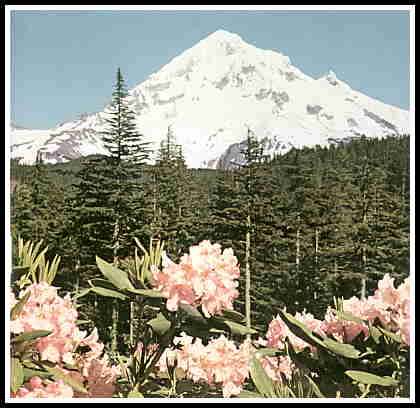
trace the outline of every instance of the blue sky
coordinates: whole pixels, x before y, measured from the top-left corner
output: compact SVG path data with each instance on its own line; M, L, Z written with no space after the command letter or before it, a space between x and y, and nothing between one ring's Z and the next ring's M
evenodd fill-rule
M353 88L381 101L405 109L410 108L410 18L408 10L363 10L357 11L293 10L203 10L199 11L163 10L157 11L145 10L49 11L43 5L41 10L10 10L10 116L17 124L33 129L49 129L64 121L78 118L81 114L98 112L110 101L117 68L120 67L129 88L139 84L173 58L219 28L241 35L243 40L260 48L278 51L290 57L292 64L308 75L317 78L331 69Z

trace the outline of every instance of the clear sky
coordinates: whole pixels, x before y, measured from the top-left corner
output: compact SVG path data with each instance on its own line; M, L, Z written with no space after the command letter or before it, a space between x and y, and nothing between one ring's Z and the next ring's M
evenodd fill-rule
M244 41L263 49L270 49L288 55L293 65L309 76L317 78L331 69L354 89L387 103L405 109L410 109L410 12L406 10L367 10L360 6L361 11L303 10L210 10L192 11L174 10L58 10L48 11L47 6L38 6L39 10L10 9L10 117L19 125L33 129L49 129L64 121L77 119L81 114L99 112L110 102L117 68L120 67L129 88L139 84L175 57L218 29L223 29L240 35Z

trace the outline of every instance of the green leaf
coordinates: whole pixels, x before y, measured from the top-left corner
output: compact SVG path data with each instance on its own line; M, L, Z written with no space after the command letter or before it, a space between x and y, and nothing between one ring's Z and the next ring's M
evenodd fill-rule
M100 287L92 287L91 290L92 291L102 296L117 298L123 300L124 300L128 297L123 294L117 291Z
M385 386L398 386L399 382L389 376L381 377L367 372L351 370L348 370L344 373L354 380L364 384L375 384Z
M15 343L26 341L34 340L38 338L47 336L52 333L52 331L44 330L33 330L35 331L25 332L21 334L17 337L12 339L12 342Z
M64 383L68 385L74 389L75 391L83 393L88 393L88 392L83 385L78 381L56 368L52 367L50 367L46 364L42 364L45 369L52 375L55 380L59 380L60 379L64 381Z
M238 312L234 310L230 309L222 309L223 317L224 317L229 320L234 321L238 323L242 323L245 322L245 316Z
M206 320L202 313L195 307L192 306L187 304L181 304L180 303L179 308L188 314L188 316L196 318L204 319Z
M171 322L166 319L162 313L159 313L156 318L152 319L146 323L150 326L151 326L154 331L162 335L171 327Z
M281 354L284 355L284 353L282 350L270 348L259 348L258 351L258 353L264 357L270 357L277 356Z
M334 313L339 317L345 320L352 321L359 324L364 324L367 322L362 319L358 317L352 315L348 313L346 313L333 309L332 308L333 313Z
M360 354L360 351L356 349L353 345L338 342L329 338L324 338L323 343L329 350L334 352L334 353L348 358L355 359L359 358Z
M271 398L276 398L276 393L272 381L265 371L261 364L256 357L254 353L251 359L250 370L250 374L253 381L257 389L264 397Z
M380 330L376 327L369 321L368 322L369 334L373 339L376 344L379 344L380 340L380 337L383 335Z
M401 343L402 341L401 336L391 332L387 330L380 327L378 327L378 330L384 334L384 335L398 343Z
M134 288L125 272L109 263L101 259L100 257L96 256L97 265L100 270L105 277L116 287L121 290L128 289L134 289Z
M15 320L19 315L23 309L31 294L31 293L29 290L19 301L19 302L15 304L13 308L11 310L10 316L10 320Z
M279 313L289 328L292 333L299 337L306 342L316 347L320 347L324 350L332 352L348 358L356 359L360 356L360 352L353 346L349 344L343 344L329 338L325 337L319 338L312 333L305 325L286 312L280 311Z
M257 333L256 329L248 328L245 326L235 322L228 320L223 317L216 316L212 316L208 321L208 323L216 328L220 328L224 330L228 331L233 334L244 335Z
M92 322L89 320L76 320L76 325L87 324Z
M314 335L311 330L310 330L302 323L296 319L288 313L280 310L279 315L289 328L291 332L309 344L316 347L320 347L325 348L322 340Z
M193 324L185 324L187 325L183 325L183 331L188 335L192 337L206 338L210 336L210 328L209 326Z
M265 397L261 394L256 392L252 392L247 390L243 390L237 395L236 396L236 397L241 398L262 398Z
M15 393L22 386L24 379L23 367L19 360L16 358L12 358L11 361L11 391Z
M48 378L52 376L52 374L48 373L48 372L24 367L23 369L24 381L24 382L28 381L31 378L35 376L38 376L42 378L44 377Z
M148 297L159 298L163 298L163 297L162 293L156 290L148 289L137 289L133 287L134 288L127 288L128 291L137 294L142 295Z
M80 291L73 297L73 301L75 301L77 299L86 295L90 292L90 288L86 288Z
M257 332L256 330L251 328L247 328L246 326L240 324L229 320L225 320L224 323L228 326L231 333L234 334L244 335L251 334L256 334Z
M29 272L30 268L29 266L15 266L12 268L12 272L17 278L17 276L22 275L28 272Z
M143 394L141 392L134 390L133 390L128 393L127 398L144 398Z
M309 382L314 393L318 398L325 398L325 397L321 392L319 388L315 382L309 377L311 376L306 375L305 376Z

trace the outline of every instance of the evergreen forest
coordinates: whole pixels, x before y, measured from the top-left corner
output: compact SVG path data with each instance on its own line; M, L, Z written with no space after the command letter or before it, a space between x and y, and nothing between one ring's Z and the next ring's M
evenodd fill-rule
M250 130L242 152L242 160L225 169L196 169L187 167L182 151L170 127L157 152L153 152L133 125L133 115L124 103L126 92L123 78L119 70L108 117L109 131L102 136L110 155L93 155L58 164L47 164L40 153L35 165L23 165L11 159L11 230L14 265L19 238L48 246L47 259L60 256L60 269L53 284L65 293L77 294L101 276L95 260L97 256L124 269L135 258L137 239L146 249L153 240L164 242L166 254L176 262L191 246L207 240L233 250L241 266L240 295L235 301L235 309L247 316L252 327L264 330L273 317L286 307L289 313L305 310L319 319L333 298L371 295L379 280L388 272L399 285L410 273L410 135L392 135L381 138L358 137L324 146L297 148L271 158L265 157L257 137ZM115 352L126 352L130 330L130 303L122 300L91 294L77 299L81 316L87 330L97 326L101 340ZM153 165L148 160L152 154L156 159Z
M245 265L250 271L251 322L254 327L264 327L284 306L291 314L305 309L316 317L328 306L333 297L367 296L386 272L400 283L410 274L410 195L409 136L391 136L381 139L355 138L348 142L322 147L295 149L269 160L259 157L256 138L250 134L244 164L230 169L194 169L186 167L181 148L175 142L170 130L159 150L158 159L154 165L131 163L124 178L136 187L112 194L111 184L98 179L102 173L94 166L104 166L108 157L90 156L60 164L44 164L41 157L35 166L23 165L12 159L11 225L13 247L19 237L48 245L47 257L61 256L61 267L54 284L67 292L75 292L88 286L87 280L101 277L95 262L96 254L112 263L116 255L123 262L133 256L136 246L135 237L147 248L151 239L165 241L166 254L176 262L189 247L205 239L233 248L241 266L240 295L234 308L245 313ZM90 295L79 299L85 319L94 322L104 342L109 341L113 321L110 304L116 300ZM119 318L118 345L122 348L129 330L128 319ZM123 301L116 306L121 317L129 312ZM118 226L118 247L114 244ZM118 208L120 222L115 223Z

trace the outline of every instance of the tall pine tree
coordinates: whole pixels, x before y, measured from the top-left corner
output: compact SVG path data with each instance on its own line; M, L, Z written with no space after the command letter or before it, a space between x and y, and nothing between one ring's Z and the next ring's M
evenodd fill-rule
M141 217L146 198L142 193L141 184L145 182L145 165L150 153L149 144L145 142L142 134L137 131L135 117L135 113L131 110L128 100L128 93L122 73L118 68L116 81L112 95L112 101L105 111L108 126L103 133L103 143L108 152L107 156L95 156L85 160L80 171L77 175L80 181L76 184L75 210L78 216L75 220L75 228L78 233L80 249L88 247L89 251L85 255L88 262L94 263L95 254L118 265L120 258L130 255L130 249L133 245L133 239L141 227L137 225ZM117 344L117 326L118 322L117 305L114 301L112 320L112 350L116 352Z

